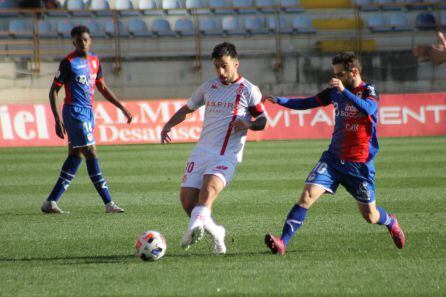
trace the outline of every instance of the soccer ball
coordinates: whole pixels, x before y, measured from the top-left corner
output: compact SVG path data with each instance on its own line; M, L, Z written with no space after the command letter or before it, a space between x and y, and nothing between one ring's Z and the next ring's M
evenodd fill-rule
M145 261L154 261L158 260L163 257L166 251L167 247L167 242L163 235L156 231L151 230L147 231L140 236L138 238L135 243L136 255L140 258Z

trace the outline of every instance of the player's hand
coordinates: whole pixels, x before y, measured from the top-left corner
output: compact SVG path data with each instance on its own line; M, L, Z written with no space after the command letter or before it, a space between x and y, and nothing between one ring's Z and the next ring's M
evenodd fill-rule
M247 130L251 127L251 122L249 121L244 121L240 119L239 119L235 121L232 126L235 132L237 132Z
M336 78L332 78L329 83L330 87L335 88L337 88L339 92L343 92L345 88L341 80Z
M123 107L122 111L126 117L127 119L127 124L131 123L131 122L133 118L133 116L129 110L124 107Z
M262 103L266 101L268 101L274 104L276 104L278 102L277 97L271 96L263 96L262 99Z
M171 139L169 135L168 134L171 130L171 128L166 126L165 125L160 134L161 138L161 144L168 143L172 142L171 141Z
M60 121L56 121L55 127L55 131L57 136L62 139L64 139L64 134L66 133L65 128L62 122Z

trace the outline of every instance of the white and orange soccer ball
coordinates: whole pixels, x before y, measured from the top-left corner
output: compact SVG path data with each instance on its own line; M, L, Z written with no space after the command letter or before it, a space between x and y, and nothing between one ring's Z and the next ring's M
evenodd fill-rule
M163 235L157 231L150 230L146 232L139 236L135 243L136 255L140 258L145 261L154 261L158 260L163 257L166 251L167 247L167 242Z

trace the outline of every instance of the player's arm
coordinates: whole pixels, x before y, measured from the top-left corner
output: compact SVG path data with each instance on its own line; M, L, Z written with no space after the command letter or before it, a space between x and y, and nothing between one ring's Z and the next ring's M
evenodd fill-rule
M280 105L291 109L302 110L310 109L330 104L330 100L328 97L329 89L327 89L315 96L303 98L294 98L278 97L270 96L264 97L264 100L267 100L275 104L279 104ZM325 105L325 101L329 101L326 103Z
M194 110L190 108L186 105L185 105L179 109L169 120L164 126L161 132L161 142L162 144L166 143L170 143L171 139L169 135L168 134L174 126L175 126L183 122L186 118L187 114L188 114L194 111Z
M64 126L59 114L57 103L58 93L62 85L58 82L57 81L53 81L53 83L50 89L49 95L49 99L52 112L54 117L55 123L55 131L57 136L63 139L64 138L65 130Z
M352 93L344 87L342 83L339 79L333 78L330 83L331 86L336 88L361 112L369 116L373 114L377 111L378 107L377 99L378 99L374 89L372 86L368 86L364 95L363 93L363 98L359 97Z
M233 127L236 132L244 130L250 130L257 131L264 130L266 126L267 122L267 118L265 114L263 112L261 115L257 116L257 118L253 121L246 121L240 120L240 119L234 122Z
M124 106L120 102L115 95L106 84L103 78L96 80L96 86L99 91L104 97L104 98L115 106L123 112L127 119L127 123L129 123L132 121L132 117L133 117L129 110Z

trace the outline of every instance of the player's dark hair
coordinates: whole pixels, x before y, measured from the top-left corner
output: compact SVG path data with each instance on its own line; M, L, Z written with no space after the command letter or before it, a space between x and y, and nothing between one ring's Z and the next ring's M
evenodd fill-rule
M235 47L232 43L226 42L225 42L215 46L212 52L212 56L211 54L212 59L220 59L224 56L228 56L232 58L238 58L238 55Z
M77 26L75 26L71 31L71 37L73 38L77 36L82 35L84 33L88 33L90 36L90 31L88 27L81 25Z
M355 68L357 68L360 73L362 69L361 64L357 56L352 52L340 52L333 57L332 62L333 65L339 64L343 65L345 70L350 71L352 71L354 67Z

